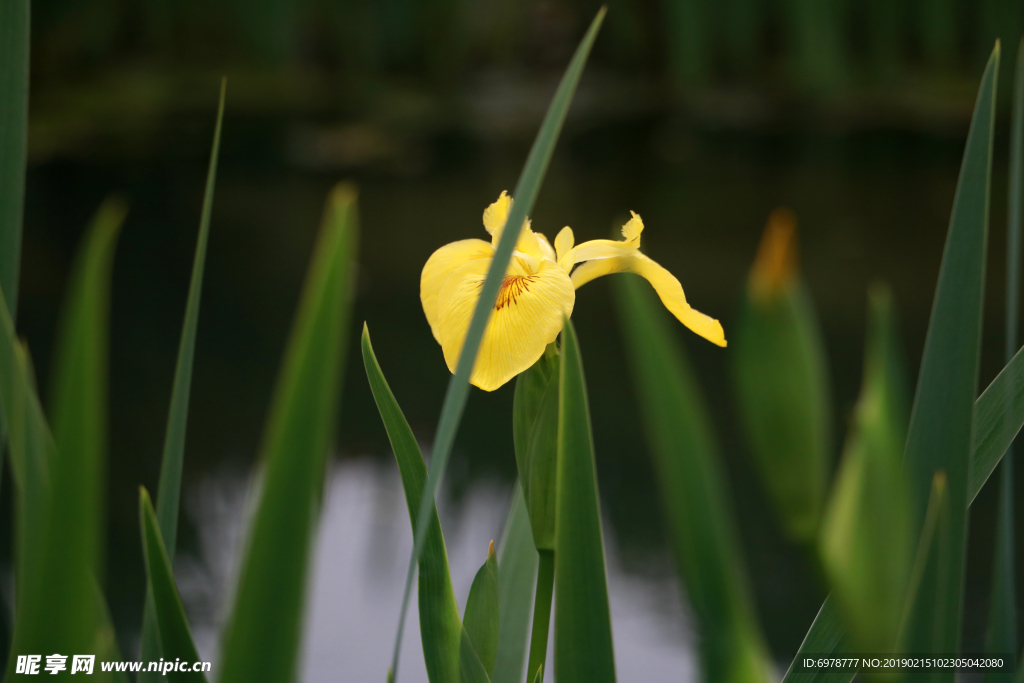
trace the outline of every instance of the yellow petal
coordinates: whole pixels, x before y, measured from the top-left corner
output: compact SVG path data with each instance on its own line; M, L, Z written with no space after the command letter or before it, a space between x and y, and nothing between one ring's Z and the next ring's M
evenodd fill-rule
M500 231L504 226L507 220L512 204L512 198L507 194L507 190L502 192L498 199L487 207L483 214L483 224L488 233L493 235L496 231Z
M575 299L572 283L565 271L552 261L543 260L537 272L531 273L524 263L514 260L490 316L471 377L471 383L485 391L493 391L535 363L562 329L563 317L571 315ZM448 368L454 373L465 336L490 264L490 259L471 261L460 267L443 283L438 300L438 322L439 338Z
M421 302L429 325L436 340L440 341L437 329L438 294L449 275L466 262L486 258L488 265L493 254L493 248L489 243L478 239L467 239L448 244L435 251L428 260L421 273Z
M574 247L574 234L571 228L566 226L558 233L555 239L555 247L557 260L561 263L562 258Z
M539 241L543 258L552 261L557 261L556 251L543 233L536 232L534 233Z
M642 220L635 212L631 212L632 218L621 228L625 241L619 241L603 239L587 241L569 250L559 257L559 263L568 270L572 269L573 265L599 259L610 259L628 255L638 250L640 245L640 238L643 228Z
M589 261L578 267L572 275L572 282L577 289L592 280L603 275L620 272L631 272L640 275L649 281L666 307L675 317L692 331L718 346L725 347L727 343L720 322L692 308L688 303L680 283L670 272L643 254L638 251L631 255L615 258Z

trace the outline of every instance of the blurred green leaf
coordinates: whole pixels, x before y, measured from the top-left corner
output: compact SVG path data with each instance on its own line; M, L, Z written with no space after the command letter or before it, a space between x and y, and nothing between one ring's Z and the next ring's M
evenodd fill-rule
M739 409L761 479L788 538L807 545L816 537L827 486L828 471L832 457L832 406L824 346L813 305L797 271L794 215L786 209L777 209L769 220L738 317L733 353L734 377Z
M878 653L895 652L911 561L911 527L908 485L901 465L908 421L905 380L896 337L896 323L889 290L878 286L871 291L863 384L833 494L829 501L820 536L821 559L855 651Z
M497 652L499 636L499 621L498 566L492 541L488 550L488 557L474 578L467 601L463 621L464 628L474 649L488 676L493 675Z
M463 627L461 631L459 656L460 670L460 683L490 683L490 679L475 649L468 632Z
M58 456L52 470L54 513L57 519L68 519L74 528L68 540L78 547L66 549L70 556L83 558L89 571L98 572L102 553L103 504L105 487L108 416L108 364L110 289L114 252L127 207L122 199L113 196L100 206L75 259L69 279L57 331L51 400L51 423Z
M1015 583L1014 540L1014 495L1013 450L1012 442L1002 460L998 516L996 530L986 649L988 653L1003 654L1015 652L1017 644L1017 613ZM1018 45L1013 91L1009 172L1007 236L1006 316L1005 357L1010 362L1017 348L1022 227L1022 195L1024 191L1024 37ZM987 672L986 683L1007 683L1014 679L1011 673Z
M431 683L444 683L458 680L460 665L460 652L463 635L462 624L451 582L443 535L435 506L431 506L427 539L419 563L418 595L421 638L428 676ZM364 323L361 341L362 355L369 384L398 464L411 522L415 530L427 468L414 435L385 379L374 353L367 327Z
M182 472L193 364L204 271L224 112L226 79L221 82L220 95L192 272L176 366L164 443L156 508L156 513L169 558L172 562L175 552ZM147 585L141 636L141 657L143 661L156 661L161 657L160 643L150 589ZM139 676L140 683L156 683L163 676L154 672L141 672Z
M320 507L328 453L333 440L349 326L357 235L356 192L350 185L340 184L331 192L278 379L261 450L262 485L242 563L235 603L223 637L222 683L249 683L256 680L287 681L295 679L310 550Z
M530 603L536 577L538 560L525 501L520 484L517 480L512 497L512 505L500 545L498 582L499 600L499 637L493 683L522 683L530 618Z
M857 672L849 670L823 668L805 671L797 669L797 663L806 655L827 655L846 651L846 640L841 619L832 595L828 595L817 615L784 677L782 683L849 683Z
M559 392L556 543L557 561L555 568L555 619L554 654L555 678L561 683L602 683L616 681L612 633L607 588L597 480L589 408L581 356L573 324L566 317L562 334Z
M428 529L428 514L443 476L469 392L469 381L486 325L495 302L522 225L533 206L586 61L605 14L603 7L598 12L577 49L559 85L526 161L513 195L515 200L505 224L515 228L504 231L495 252L466 334L454 376L450 379L433 444L432 455L414 534L414 543L407 574L396 634L391 667L396 678L404 624L417 563L424 546Z
M686 594L696 616L705 680L735 683L768 680L768 655L757 625L748 582L727 497L726 485L710 426L711 421L685 356L662 309L642 280L632 275L621 276L614 291L646 436L653 457L663 513L666 519L675 558L685 584Z
M30 49L30 0L4 0L0 5L0 286L5 296L5 302L13 320L16 316L26 171Z
M517 378L513 403L513 432L517 466L530 519L536 548L542 550L554 550L556 489L555 488L558 408L558 355L554 344L549 344L541 358Z
M906 646L909 653L956 652L958 645L966 527L968 465L971 453L973 408L977 391L987 240L991 163L999 48L997 43L983 76L966 145L919 375L905 453L905 466L909 476L916 529L920 530L932 481L937 471L946 472L950 502L949 553L943 555L951 565L937 569L934 582L926 584L930 593L915 602L922 611L911 619ZM953 680L953 670L938 672L937 680ZM941 628L941 637L932 637L931 630Z
M107 349L110 273L113 251L126 207L118 200L109 200L99 209L74 263L59 327L53 396L55 431L63 449L60 453L40 408L26 351L16 343L13 323L5 305L3 311L3 373L10 373L2 382L5 404L13 403L8 419L16 495L17 599L12 654L43 652L89 652L105 623L96 596L96 577L101 550L101 507L106 441ZM10 676L15 658L10 658L7 671Z
M180 659L184 661L199 662L201 658L196 650L182 602L175 582L171 565L148 493L144 488L140 487L139 518L147 580L151 588L154 607L154 614L158 624L162 658L169 661ZM206 682L204 673L172 671L162 675L173 681L196 682ZM143 661L158 661L155 659L149 660L143 657Z

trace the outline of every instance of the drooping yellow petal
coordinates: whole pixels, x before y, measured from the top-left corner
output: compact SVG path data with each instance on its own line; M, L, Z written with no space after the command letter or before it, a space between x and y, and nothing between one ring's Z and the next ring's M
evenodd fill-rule
M513 263L503 281L501 290L486 328L470 382L483 390L493 391L535 363L562 329L563 317L571 315L575 299L575 292L569 276L555 262L543 260L537 272L532 273L526 265L513 259ZM454 373L468 327L490 264L490 259L469 261L449 276L441 288L438 300L438 322L439 338L448 368Z
M572 283L577 289L595 278L612 273L631 272L640 275L649 281L666 307L675 317L692 331L711 342L724 348L727 344L723 329L719 321L692 308L688 303L680 283L671 273L651 259L638 251L630 255L614 258L589 261L579 266L572 274Z
M427 321L436 340L441 341L437 330L438 304L438 295L446 279L459 267L470 261L487 258L488 265L493 255L492 245L480 239L467 239L448 244L435 251L428 260L421 273L421 301Z

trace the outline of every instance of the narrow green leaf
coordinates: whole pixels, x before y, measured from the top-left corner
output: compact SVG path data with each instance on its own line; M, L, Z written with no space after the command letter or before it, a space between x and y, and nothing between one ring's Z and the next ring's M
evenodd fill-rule
M900 639L905 652L917 653L940 652L944 644L946 625L943 620L950 607L944 602L949 596L940 589L952 570L953 534L951 506L947 476L940 470L934 475L909 582Z
M512 497L512 505L500 545L498 582L499 600L499 637L493 683L522 683L530 619L530 602L537 573L537 552L534 546L529 517L521 486L517 480Z
M23 217L27 152L28 97L29 93L30 0L6 0L0 4L0 287L4 293L6 304L13 320L16 316Z
M932 479L939 470L947 473L950 504L949 566L937 571L931 594L916 603L928 607L912 618L911 635L919 631L914 625L941 629L941 637L928 640L928 649L914 649L926 644L912 636L907 646L911 652L956 652L958 645L966 528L968 464L971 452L973 408L977 388L987 242L992 146L999 50L997 42L983 76L967 141L926 340L905 453L905 462L910 481L917 530L921 528ZM953 670L939 672L936 679L953 681Z
M332 443L347 342L357 236L356 191L350 186L341 184L331 192L278 379L261 450L262 486L243 560L234 607L224 635L221 682L226 683L249 683L256 680L289 681L295 678L311 544L319 512L328 453Z
M968 470L967 495L968 506L972 503L1000 462L1024 423L1024 349L1017 352L976 401L973 408L972 450Z
M555 552L551 550L539 550L538 555L537 580L536 584L529 654L527 662L527 671L535 671L544 666L546 662L549 631L551 620L551 611L555 578Z
M524 220L532 209L589 53L605 14L604 7L598 13L576 51L560 83L533 145L514 191L514 202L506 223L511 229L504 230L495 252L465 337L456 370L448 385L432 449L432 456L421 502L396 633L391 669L396 680L403 632L416 567L425 542L429 524L428 515L445 470L469 392L469 380L484 332Z
M180 660L195 662L201 661L194 643L180 596L174 578L169 558L148 493L144 488L140 487L139 518L147 579L152 589L155 616L159 626L158 635L161 644L162 658L168 661ZM171 681L196 682L206 682L204 673L171 671L165 674ZM143 662L156 661L143 657Z
M1014 498L1013 449L1011 444L1002 460L998 515L996 531L992 585L989 603L989 616L986 648L989 653L1004 654L1014 652L1017 644L1014 545ZM1008 201L1005 358L1009 363L1017 347L1017 331L1018 325L1022 220L1022 199L1024 180L1024 37L1018 45L1013 92L1010 151ZM1013 681L1011 673L991 672L986 675L986 683L997 683Z
M492 541L489 547L487 558L475 577L468 597L463 622L465 631L488 676L493 675L497 652L499 633L499 622L498 565Z
M760 477L786 535L795 542L809 546L816 537L826 492L828 472L832 458L832 403L823 340L812 301L798 273L794 215L786 209L777 209L769 219L738 316L732 358L738 407Z
M60 462L53 464L54 514L72 526L69 536L77 547L67 551L84 559L90 571L98 572L101 556L104 489L106 475L108 351L110 292L114 252L127 207L122 199L113 196L100 206L76 257L70 276L58 326L51 396L51 424Z
M436 509L431 506L427 539L419 562L418 596L421 639L428 676L431 683L444 683L458 680L463 629L451 581L443 535ZM361 340L362 353L368 381L398 464L411 522L415 530L427 468L414 435L385 379L373 350L367 326L364 324Z
M191 382L203 280L225 102L226 80L222 80L216 121L192 272L173 383L168 419L165 435L156 508L161 534L165 542L168 555L172 562L175 553L181 484ZM157 661L161 656L160 643L153 611L152 596L147 588L141 635L141 657L143 661ZM140 683L157 683L160 676L154 672L142 672L139 677Z
M781 683L849 683L857 672L848 670L824 668L809 670L801 670L797 664L807 655L828 655L846 651L846 641L841 619L833 598L830 594L824 602Z
M632 275L619 277L614 291L646 436L653 457L663 513L666 519L675 558L686 587L686 594L696 616L705 680L732 682L768 681L768 655L756 622L749 586L726 493L726 485L708 414L688 362L665 314L643 281Z
M561 683L613 683L616 679L598 491L589 408L581 355L572 323L566 318L563 329L559 397L556 537L557 561L555 568L555 678Z
M553 550L555 530L555 495L558 398L558 355L554 344L549 344L543 356L532 366L517 377L513 403L513 433L517 465L533 531L535 547L540 550Z
M871 291L863 384L834 490L828 504L819 542L821 560L850 638L856 651L876 653L895 653L910 566L912 541L908 485L901 465L907 427L904 375L897 355L896 326L889 290L878 286Z

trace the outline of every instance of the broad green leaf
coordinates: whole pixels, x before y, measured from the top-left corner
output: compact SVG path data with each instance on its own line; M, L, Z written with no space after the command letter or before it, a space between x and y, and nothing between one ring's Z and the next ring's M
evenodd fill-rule
M225 101L226 81L222 81L219 102L192 272L176 366L164 443L156 508L156 514L169 558L172 562L175 552L180 495L188 412L196 338L211 214L218 160ZM161 656L160 643L153 612L152 597L147 586L141 638L141 657L143 661L157 661ZM142 672L139 677L140 683L157 683L161 676L153 672Z
M558 683L603 683L616 681L611 623L608 599L599 499L588 400L581 356L573 324L566 318L563 329L559 395L556 538L554 668Z
M493 683L522 683L527 641L530 624L530 603L537 572L538 556L534 545L529 517L520 484L517 480L512 497L512 505L500 545L498 582L499 598L499 637Z
M436 509L432 506L426 542L419 563L418 596L421 639L428 676L431 683L444 683L458 680L460 664L460 648L464 632L451 582L443 535ZM385 379L374 353L367 327L364 323L361 341L362 355L369 384L397 461L412 525L415 530L427 468L414 435Z
M73 528L68 535L75 547L67 549L69 556L82 557L90 571L98 572L102 553L103 505L106 475L109 311L112 268L117 239L128 208L122 199L115 197L107 200L100 206L79 250L72 268L58 326L51 394L51 421L58 457L52 468L54 514Z
M513 433L517 466L530 518L536 549L553 551L555 530L555 481L558 402L558 354L554 344L549 344L544 354L536 363L517 378L513 403Z
M464 628L469 637L470 642L489 677L493 674L496 659L499 635L498 565L492 541L489 547L487 558L475 577L468 597L463 620Z
M1017 643L1017 613L1015 583L1014 538L1014 498L1013 449L1011 444L1002 460L998 515L996 530L992 584L989 603L989 616L986 649L990 654L1007 654L1015 651ZM1024 191L1024 37L1018 45L1012 107L1008 199L1005 355L1007 362L1011 361L1017 347L1022 221L1022 195ZM987 683L1008 682L1014 680L1011 673L991 672L986 675Z
M710 426L710 418L682 348L674 335L674 326L643 281L632 275L620 276L614 290L646 438L653 457L663 514L666 520L674 556L685 585L685 591L696 618L705 680L736 683L768 680L768 654L757 625L749 587L717 449Z
M459 664L460 662L460 683L490 683L490 679L479 657L476 652L468 632L462 628L460 639Z
M846 640L840 617L833 596L829 595L825 600L784 677L782 683L850 683L856 671L824 668L811 670L802 670L799 665L805 655L825 655L842 653L847 650Z
M922 607L911 619L906 646L911 653L955 652L958 646L966 530L968 465L971 453L973 408L977 389L987 242L992 146L999 53L998 43L985 69L965 149L923 355L905 453L905 464L910 482L916 529L920 530L929 493L936 472L945 471L948 480L949 510L949 552L941 556L951 564L936 569L935 582L925 584L930 593L915 602ZM918 638L918 634L937 628L942 631L939 637ZM935 679L953 681L953 670L939 672Z
M560 83L533 145L514 191L514 202L505 224L514 228L504 230L497 246L465 337L454 376L450 379L434 440L431 460L420 506L398 623L391 667L393 676L397 678L403 630L417 564L425 543L429 522L428 514L443 476L469 392L469 381L483 335L524 220L532 209L589 53L605 14L604 7L598 13L576 51Z
M160 639L162 658L168 661L179 660L197 662L201 660L194 643L180 596L174 578L168 553L163 542L161 531L147 491L140 486L139 518L143 552L148 582L151 587L155 617L159 626L158 635ZM207 680L202 672L186 672L172 671L166 675L170 680L201 683Z
M262 485L242 563L234 606L223 639L221 682L226 683L249 683L256 680L287 681L295 679L311 544L320 508L327 458L333 439L349 326L357 232L356 195L354 188L341 183L331 192L279 376L261 449Z
M16 317L27 156L30 34L30 0L4 0L0 5L0 283L11 318Z
M759 474L784 531L791 540L804 544L812 543L818 531L832 454L832 413L827 366L821 332L811 299L798 274L794 215L786 209L777 209L770 217L752 270L737 322L733 354L733 374L740 413Z
M911 559L911 540L909 493L902 464L907 418L905 379L898 355L895 318L888 289L878 287L871 291L863 384L832 496L828 503L819 541L822 564L855 651L875 653L895 653Z

